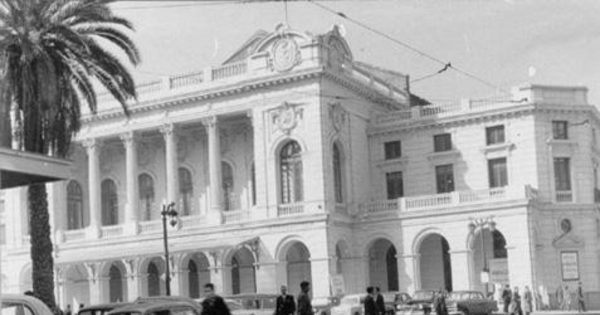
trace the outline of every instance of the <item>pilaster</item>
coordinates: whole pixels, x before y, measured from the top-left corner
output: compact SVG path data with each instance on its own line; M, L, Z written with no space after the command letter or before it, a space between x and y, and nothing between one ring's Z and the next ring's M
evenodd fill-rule
M121 135L120 137L124 144L126 151L126 197L124 230L125 234L134 235L138 233L138 227L137 223L138 219L138 194L139 190L138 185L137 145L135 132L129 132Z
M165 124L160 129L160 131L163 135L165 142L166 179L167 189L167 203L174 202L179 203L179 193L178 166L176 142L176 134L174 124Z
M88 239L96 239L100 237L101 210L100 206L101 204L100 170L99 157L101 142L97 139L91 138L93 139L86 139L83 144L86 148L88 157L88 177L90 222L86 232Z
M329 281L331 273L330 272L330 266L329 257L325 257L321 258L310 258L311 270L311 275L312 279L311 284L313 296L317 297L322 296L330 296L330 291Z
M223 198L221 174L221 158L220 141L218 119L215 115L204 119L202 122L207 130L208 137L209 165L210 197L210 210L208 213L208 221L215 224L220 224L222 221L221 212L223 209Z
M399 278L399 290L402 292L406 292L413 293L421 288L420 277L420 254L411 254L409 255L397 255L397 263Z
M454 251L450 251L451 258L452 278L452 286L453 290L467 290L473 288L472 281L472 273L470 268L472 259L472 255L471 251L467 250L456 250Z

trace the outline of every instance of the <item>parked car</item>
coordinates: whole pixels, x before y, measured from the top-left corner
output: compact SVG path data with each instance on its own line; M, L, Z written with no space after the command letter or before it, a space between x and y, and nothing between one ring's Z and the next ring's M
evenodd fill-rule
M53 315L52 311L46 306L43 302L36 298L31 296L18 294L3 294L1 298L1 315Z
M383 296L386 310L385 313L387 315L395 315L398 305L402 305L406 303L406 302L410 300L410 297L407 293L391 291L389 292L382 292L381 295Z
M497 302L489 299L486 299L482 293L477 291L455 291L450 293L446 301L449 315L457 314L466 315L489 315L498 310Z
M77 315L104 315L109 312L115 309L128 305L130 303L120 302L118 303L107 303L95 305L87 306L83 308L79 309Z
M229 310L233 312L239 310L243 308L242 304L239 302L228 298L224 298L224 302L225 302ZM201 306L204 299L204 297L194 300L197 301Z
M158 300L154 301L137 301L120 308L108 312L107 315L200 315L199 307L195 306L188 302L181 301Z
M408 302L402 305L397 305L397 315L419 314L427 315L435 312L433 305L433 301L435 296L436 290L419 290L414 293L411 299L408 300Z
M276 304L277 294L266 294L252 293L250 294L239 294L226 297L226 300L231 300L236 302L241 305L241 309L231 310L232 315L272 315L275 311Z
M339 305L340 301L340 297L334 296L330 296L328 297L321 297L313 298L311 302L311 303L313 307L313 311L315 315L330 315L331 313L331 308L335 307L335 306Z
M338 306L331 308L331 315L364 315L364 302L365 294L353 294L347 295L342 297Z

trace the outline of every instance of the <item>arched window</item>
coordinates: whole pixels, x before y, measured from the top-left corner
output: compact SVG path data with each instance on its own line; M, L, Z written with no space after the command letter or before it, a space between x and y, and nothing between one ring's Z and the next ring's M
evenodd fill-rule
M333 172L334 178L335 200L336 203L344 203L343 182L343 162L342 155L339 148L338 144L333 144Z
M67 230L83 229L83 195L81 187L79 183L75 181L70 181L67 187Z
M146 221L151 219L152 208L154 201L155 196L154 191L154 185L152 177L146 173L139 175L138 179L139 183L139 198L140 216L140 220Z
M189 170L185 168L178 168L179 180L179 186L181 202L180 207L182 215L187 215L191 214L192 203L193 197L193 183L191 174Z
M301 149L298 143L294 141L291 141L281 148L280 157L280 179L281 201L283 204L299 202L303 201L303 185Z
M192 298L199 298L200 296L200 290L199 276L198 269L196 263L192 260L190 260L188 264L188 280L189 296Z
M234 196L234 188L233 171L231 165L225 162L222 162L222 183L224 198L223 197L224 206L224 210L231 210L235 209Z
M105 179L101 184L101 203L102 225L105 226L114 225L118 224L118 203L117 190L116 185L114 181L110 179Z

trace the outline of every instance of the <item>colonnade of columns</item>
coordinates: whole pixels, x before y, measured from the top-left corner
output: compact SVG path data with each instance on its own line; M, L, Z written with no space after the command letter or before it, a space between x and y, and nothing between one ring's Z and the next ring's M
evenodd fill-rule
M210 191L210 209L206 216L210 223L221 223L221 212L223 208L223 195L221 183L221 157L218 116L205 117L201 122L206 128L208 139L208 152ZM139 194L138 183L138 158L137 145L139 138L135 131L129 131L119 136L125 147L126 173L126 199L124 222L124 233L133 234L137 232ZM100 161L101 139L92 138L83 141L83 145L86 149L88 158L88 175L90 223L86 233L88 238L96 238L100 237L101 213L101 178ZM176 126L172 124L166 124L158 128L165 140L166 196L168 202L177 202L179 194L177 145L177 137Z

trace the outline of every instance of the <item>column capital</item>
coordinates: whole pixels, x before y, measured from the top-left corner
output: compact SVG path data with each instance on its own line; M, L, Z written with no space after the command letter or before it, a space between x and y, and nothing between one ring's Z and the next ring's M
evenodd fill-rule
M202 124L207 128L215 128L218 122L218 117L216 116L209 116L201 119Z
M121 140L127 144L134 143L137 137L136 133L132 131L128 131L119 135L119 137Z
M91 150L99 148L101 146L102 142L100 139L96 138L87 138L83 140L82 144L88 151Z
M176 128L174 124L170 123L165 123L159 127L159 131L166 137L174 135L176 131Z

